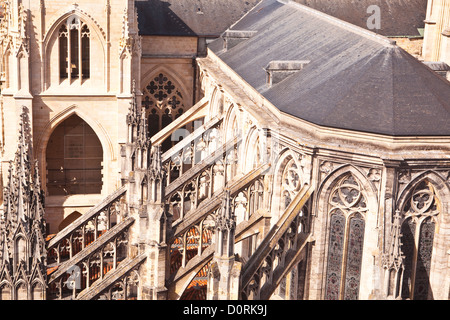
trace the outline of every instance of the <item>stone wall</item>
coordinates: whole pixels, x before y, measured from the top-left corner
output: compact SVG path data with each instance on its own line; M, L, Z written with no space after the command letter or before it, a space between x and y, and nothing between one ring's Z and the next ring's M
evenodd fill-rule
M18 111L23 104L32 110L32 125L34 150L34 157L39 160L44 189L46 189L46 150L48 140L53 130L63 121L75 113L93 129L100 141L103 149L103 161L102 166L103 186L101 194L84 196L80 195L65 197L47 197L47 218L50 223L51 232L56 232L60 222L74 211L82 213L120 186L120 145L126 142L126 124L125 117L129 108L133 79L139 91L161 72L171 77L181 89L186 106L190 107L194 100L193 89L195 85L195 69L192 62L197 50L197 37L139 37L134 6L134 1L126 0L104 1L100 3L84 0L78 0L76 4L55 0L42 2L34 1L24 4L25 11L29 9L28 30L34 30L23 39L29 43L29 53L18 61L11 58L10 73L10 86L3 91L3 118L4 146L2 156L2 174L5 179L7 172L7 163L15 154L18 118ZM59 38L59 27L75 15L89 27L90 51L90 78L81 80L60 79ZM14 72L16 64L21 63L27 67L29 77L20 76ZM15 20L19 19L19 9L15 7ZM9 32L16 32L13 27Z

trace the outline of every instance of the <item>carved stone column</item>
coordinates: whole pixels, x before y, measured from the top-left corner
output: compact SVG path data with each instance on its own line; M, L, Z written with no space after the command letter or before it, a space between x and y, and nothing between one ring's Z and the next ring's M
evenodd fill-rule
M396 210L394 217L394 221L392 225L391 232L389 239L389 245L386 253L383 254L383 267L385 271L384 284L385 296L389 299L396 299L400 297L400 293L404 268L404 257L401 248L401 220L400 211Z
M143 275L144 285L142 289L142 297L145 299L158 300L167 300L167 289L165 285L169 270L168 260L168 252L169 248L167 244L168 234L171 232L172 218L168 211L168 207L164 202L164 190L166 174L161 165L161 150L160 145L152 148L150 165L147 171L147 184L142 188L149 188L146 192L148 196L143 201L140 223L141 231L141 238L146 238L141 244L141 249L145 251L147 258ZM145 216L145 219L141 218Z

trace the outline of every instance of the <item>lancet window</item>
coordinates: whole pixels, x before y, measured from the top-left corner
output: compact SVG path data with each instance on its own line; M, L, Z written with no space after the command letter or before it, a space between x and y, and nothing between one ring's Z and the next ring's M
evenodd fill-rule
M59 28L59 62L60 76L61 80L67 79L72 80L80 79L83 80L90 78L90 32L89 27L76 16L72 16Z
M1 68L0 80L3 84L4 88L9 88L10 86L10 76L9 71L10 67L10 57L11 55L9 50L8 50L3 54Z
M325 300L354 300L358 299L360 282L365 223L364 217L367 210L366 199L359 183L351 173L341 178L332 190L329 199L328 205L329 211L329 222L328 251L325 296Z
M433 245L437 221L437 217L439 213L439 202L433 186L427 181L423 181L416 186L411 195L407 200L402 210L403 216L403 221L401 230L402 234L402 250L405 260L402 290L402 298L407 299L425 300L429 298L430 288L429 278L430 274Z

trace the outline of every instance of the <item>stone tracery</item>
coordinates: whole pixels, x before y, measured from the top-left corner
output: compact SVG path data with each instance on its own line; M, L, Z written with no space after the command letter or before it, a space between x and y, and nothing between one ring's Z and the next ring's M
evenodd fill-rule
M84 80L90 78L90 31L88 25L81 20L78 16L71 16L61 26L59 30L59 57L60 61L59 66L59 72L61 80L69 78L69 80L80 79Z
M337 300L341 299L350 300L358 299L361 272L362 254L364 237L365 221L364 217L367 210L366 200L359 182L352 174L347 174L340 178L334 187L331 191L328 204L330 220L327 265L325 295L325 299L330 300Z
M158 73L143 89L142 105L146 110L146 114L149 120L149 128L150 136L152 136L183 114L186 109L184 98L181 91L170 77L163 73Z
M283 192L282 194L284 198L282 202L285 209L289 205L293 198L300 188L300 179L297 166L295 160L291 159L289 163L286 166L283 172L282 177L282 188Z
M405 268L401 292L402 298L421 299L428 299L429 291L429 280L435 231L437 223L437 217L440 211L439 206L439 200L432 184L429 181L425 180L416 185L412 191L410 196L405 203L402 211L403 215L402 232L402 250L405 257Z

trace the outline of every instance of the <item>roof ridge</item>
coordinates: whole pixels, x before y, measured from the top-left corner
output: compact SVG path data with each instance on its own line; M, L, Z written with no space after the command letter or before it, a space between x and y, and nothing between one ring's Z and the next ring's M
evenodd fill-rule
M383 36L376 33L345 21L327 14L320 11L296 2L291 0L277 0L278 2L283 4L288 5L295 7L300 10L310 13L320 18L327 20L332 23L340 27L365 37L366 38L381 44L387 47L392 47L397 46L396 41Z
M225 32L230 30L241 21L251 13L255 10L256 10L255 8L260 6L261 4L264 0L259 0L259 2L249 10L242 16L236 21L229 26Z

